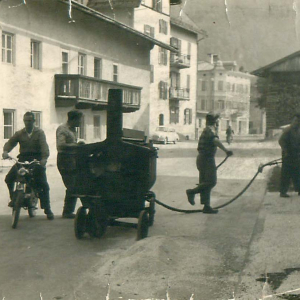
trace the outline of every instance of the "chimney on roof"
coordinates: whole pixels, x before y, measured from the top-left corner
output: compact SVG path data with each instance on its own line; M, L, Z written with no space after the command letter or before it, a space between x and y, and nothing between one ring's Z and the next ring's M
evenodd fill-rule
M213 53L209 53L208 55L210 58L210 62L211 64L215 64L219 59L219 56L218 55Z

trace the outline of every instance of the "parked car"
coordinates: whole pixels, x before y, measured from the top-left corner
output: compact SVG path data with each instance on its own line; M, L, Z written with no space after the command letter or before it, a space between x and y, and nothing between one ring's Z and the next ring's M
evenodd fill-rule
M179 137L174 128L170 127L162 126L160 126L156 128L155 132L152 136L152 140L153 142L166 144L170 142L173 142L174 144L179 141Z

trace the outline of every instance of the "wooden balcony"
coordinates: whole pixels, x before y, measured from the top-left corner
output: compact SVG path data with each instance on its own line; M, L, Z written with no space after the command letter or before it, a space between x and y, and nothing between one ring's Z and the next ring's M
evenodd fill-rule
M182 54L171 53L170 60L170 65L179 69L188 68L190 68L191 63L190 62L190 55L186 55Z
M133 86L105 80L103 80L76 74L55 74L55 103L56 107L70 107L74 106L79 109L81 109L106 110L108 102L108 89L123 89L123 112L134 112L140 108L141 94L141 87Z
M190 93L189 89L186 88L170 87L169 92L169 99L172 100L190 100Z

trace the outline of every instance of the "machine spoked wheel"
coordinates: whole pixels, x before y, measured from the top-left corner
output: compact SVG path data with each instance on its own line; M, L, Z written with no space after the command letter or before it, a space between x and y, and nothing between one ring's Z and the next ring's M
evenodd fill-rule
M153 196L149 201L149 226L152 226L154 222L155 208L155 199Z
M75 235L77 239L81 239L86 231L86 227L87 215L86 208L82 207L79 207L76 214L74 224Z
M32 195L32 197L29 202L28 213L29 217L32 218L36 216L37 205L38 203L38 198L34 195Z
M142 210L140 214L138 219L137 234L137 240L140 240L147 237L148 236L149 220L148 213L146 210Z
M14 230L17 226L19 219L21 209L24 197L24 193L22 191L18 191L16 195L16 198L12 212L12 227Z

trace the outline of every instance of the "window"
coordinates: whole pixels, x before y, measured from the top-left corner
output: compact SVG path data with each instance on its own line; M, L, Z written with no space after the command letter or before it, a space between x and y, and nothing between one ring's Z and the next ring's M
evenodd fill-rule
M113 68L113 80L114 82L118 82L118 65L115 65L114 63Z
M168 99L168 83L166 82L160 81L159 86L159 99Z
M159 116L159 126L165 125L164 124L164 116L165 115L161 114Z
M14 121L15 123L14 116L14 110L3 110L4 120L4 139L8 139L12 137L14 133Z
M144 28L144 33L149 36L154 37L155 35L155 28L149 25L146 25L145 23Z
M202 126L202 119L200 117L198 120L198 128L201 128Z
M152 0L152 5L153 9L159 12L162 12L162 0Z
M159 50L159 54L158 63L161 65L167 65L168 59L168 53L166 49L160 47Z
M93 119L94 127L94 139L101 139L101 122L100 115L94 115Z
M154 81L154 65L150 65L150 69L151 67L150 72L150 83L153 83Z
M177 107L170 107L170 123L179 123L179 108Z
M69 72L69 53L64 51L62 53L62 74L68 74Z
M174 37L171 37L170 42L171 46L179 50L180 53L181 51L181 40Z
M186 108L184 111L184 124L191 124L192 122L192 109Z
M2 62L13 64L13 35L8 33L2 33Z
M201 110L206 110L206 101L207 100L203 99L201 101Z
M41 126L41 112L37 111L32 111L33 115L34 113L35 122L35 126L39 128L43 128Z
M39 70L40 68L40 42L31 40L31 68Z
M226 90L229 92L231 90L231 86L229 82L227 82L226 85Z
M202 91L206 91L206 83L208 83L204 80L203 82L202 80Z
M218 109L222 110L225 109L225 101L223 100L218 100Z
M187 90L190 90L190 75L187 75L187 85L186 86Z
M159 32L167 35L168 33L168 24L165 20L161 19L159 21Z
M233 82L232 87L232 92L235 92L235 84Z
M100 79L101 79L102 75L102 60L98 58L95 57L94 60L94 77Z
M218 91L223 91L223 81L218 81Z
M188 51L187 49L188 59L192 58L191 57L191 44L189 41L188 46Z
M86 55L81 53L79 53L78 56L78 74L83 75L85 75L86 71Z

